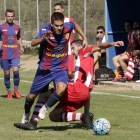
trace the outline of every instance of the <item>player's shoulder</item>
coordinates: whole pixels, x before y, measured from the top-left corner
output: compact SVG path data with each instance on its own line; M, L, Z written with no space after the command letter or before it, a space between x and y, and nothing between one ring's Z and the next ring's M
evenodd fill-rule
M92 48L95 46L88 46L85 51L84 48L82 48L79 50L79 54L85 56L86 57L91 55L92 53L91 54Z
M44 31L48 31L46 30L51 29L51 24L44 24L46 25L42 25L40 28L40 30Z

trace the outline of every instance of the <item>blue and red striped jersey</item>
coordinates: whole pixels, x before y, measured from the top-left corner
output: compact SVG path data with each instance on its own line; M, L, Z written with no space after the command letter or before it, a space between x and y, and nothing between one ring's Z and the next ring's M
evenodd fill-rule
M72 31L75 27L74 23L72 22L66 22L68 23L64 23L64 28L61 34L57 35L53 33L53 27L52 29L51 24L47 24L40 27L40 29L39 33L36 38L42 38L45 32L49 31L51 32L50 37L51 35L50 39L43 41L40 45L40 54L39 59L40 57L39 67L40 69L47 70L55 71L66 70L68 69L68 44L70 36Z
M20 26L19 26L15 24L11 25L13 26L8 26L7 23L3 23L5 24L0 25L0 40L4 42L3 43L1 50L2 48L2 59L7 60L7 59L11 59L20 57L20 53L17 40L21 37L20 34Z

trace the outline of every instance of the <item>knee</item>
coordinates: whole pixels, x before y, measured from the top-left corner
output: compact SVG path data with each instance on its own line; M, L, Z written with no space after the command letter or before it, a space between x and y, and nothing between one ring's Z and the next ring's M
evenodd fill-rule
M55 122L54 116L51 112L49 115L50 120L54 122Z
M34 101L38 94L29 94L27 97L28 101Z
M62 96L65 91L67 87L67 85L63 83L59 84L57 84L56 89L57 94L60 96Z
M115 57L113 57L112 60L113 63L117 62L119 60Z

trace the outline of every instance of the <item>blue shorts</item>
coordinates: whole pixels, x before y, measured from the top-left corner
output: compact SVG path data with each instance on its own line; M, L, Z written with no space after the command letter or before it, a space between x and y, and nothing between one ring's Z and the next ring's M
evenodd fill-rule
M68 72L67 70L63 70L56 72L51 71L47 70L42 70L38 69L32 85L30 92L30 94L36 94L46 92L48 91L49 83L53 81L54 85L59 82L62 82L66 84L67 86L68 80Z
M1 58L1 68L5 70L10 70L12 66L13 67L20 67L20 58L12 58L14 59L6 60L2 60Z

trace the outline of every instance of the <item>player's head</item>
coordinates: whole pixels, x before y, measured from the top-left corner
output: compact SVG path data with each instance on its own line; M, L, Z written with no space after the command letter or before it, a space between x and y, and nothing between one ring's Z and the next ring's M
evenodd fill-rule
M105 34L105 30L104 26L98 26L97 29L97 35L100 34L100 37L103 38Z
M51 25L53 29L53 32L56 34L61 34L63 30L64 24L64 15L63 14L58 12L54 12L51 17Z
M140 27L136 27L134 30L136 39L138 40L139 44L140 44Z
M131 33L133 30L133 21L131 20L126 20L125 23L125 30L129 33Z
M83 40L79 39L77 40L73 40L75 41L71 42L71 47L72 53L75 57L76 58L77 58L79 51L82 47L83 45Z
M63 5L60 3L56 3L54 6L54 12L58 12L63 13L64 12Z
M5 13L5 17L8 24L12 24L15 17L15 13L14 10L10 9L6 9Z

